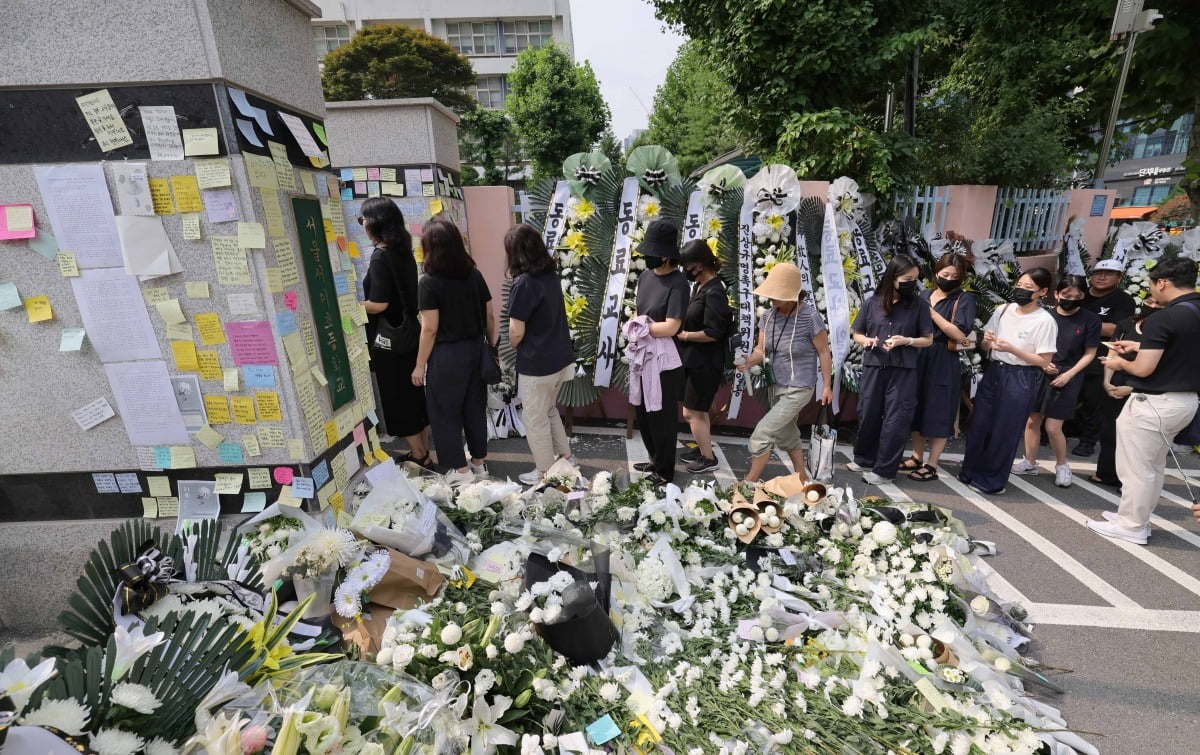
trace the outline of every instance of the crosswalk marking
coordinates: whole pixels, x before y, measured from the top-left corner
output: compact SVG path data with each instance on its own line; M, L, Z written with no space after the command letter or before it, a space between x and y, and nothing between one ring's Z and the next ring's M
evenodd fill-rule
M723 450L717 442L713 441L711 444L714 455L718 463L718 468L712 472L718 485L722 487L728 487L737 482L738 477L734 472L725 455Z
M1176 524L1157 515L1151 515L1150 523L1155 526L1166 531L1170 532L1196 547L1200 547L1200 537ZM1088 481L1076 479L1073 484L1092 493L1103 500L1115 505L1119 504L1120 497ZM1186 504L1189 508L1191 504Z

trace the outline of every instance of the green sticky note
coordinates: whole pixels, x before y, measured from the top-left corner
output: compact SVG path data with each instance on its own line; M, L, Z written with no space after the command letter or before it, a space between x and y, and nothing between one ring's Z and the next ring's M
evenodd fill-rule
M323 124L314 121L312 125L313 130L322 144L327 147L329 146L325 130Z
M29 248L37 252L48 259L55 262L59 247L56 239L53 235L38 229L35 236L27 241Z
M62 331L60 345L60 352L73 351L79 351L82 347L86 331L82 328L64 328Z

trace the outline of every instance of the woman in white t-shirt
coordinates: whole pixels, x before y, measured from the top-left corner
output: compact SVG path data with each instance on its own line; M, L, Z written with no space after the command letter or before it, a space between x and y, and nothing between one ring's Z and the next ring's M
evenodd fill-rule
M966 447L959 479L978 492L989 494L1002 493L1023 434L1026 419L1032 410L1044 376L1043 368L1051 364L1057 348L1057 324L1053 316L1040 305L1042 300L1049 292L1054 280L1049 270L1040 267L1025 271L1013 291L1014 302L998 307L985 327L983 347L991 352L991 361L978 388L966 437Z

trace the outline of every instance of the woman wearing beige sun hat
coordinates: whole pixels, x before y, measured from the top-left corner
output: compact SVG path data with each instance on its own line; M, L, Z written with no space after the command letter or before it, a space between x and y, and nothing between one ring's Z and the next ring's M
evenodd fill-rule
M748 482L758 482L774 446L786 452L801 475L805 467L802 449L802 440L797 423L798 414L812 399L817 384L819 363L822 389L821 404L832 401L832 359L826 327L821 317L802 289L800 270L793 263L779 263L772 268L761 285L753 293L770 300L772 305L761 319L757 343L753 352L736 366L741 371L761 365L767 391L768 412L758 423L749 440L751 466L745 478Z

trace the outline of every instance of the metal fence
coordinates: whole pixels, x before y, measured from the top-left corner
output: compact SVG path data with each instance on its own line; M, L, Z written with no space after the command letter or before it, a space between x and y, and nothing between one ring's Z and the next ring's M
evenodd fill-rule
M931 222L938 233L944 233L949 201L949 186L917 186L909 192L896 195L894 199L896 217L903 218L910 216L916 220L917 228L923 231Z
M1069 194L1051 189L1000 188L998 192L991 228L991 238L998 241L1007 240L1012 242L1016 252L1038 252L1054 248L1061 239L1064 218L1069 202Z

